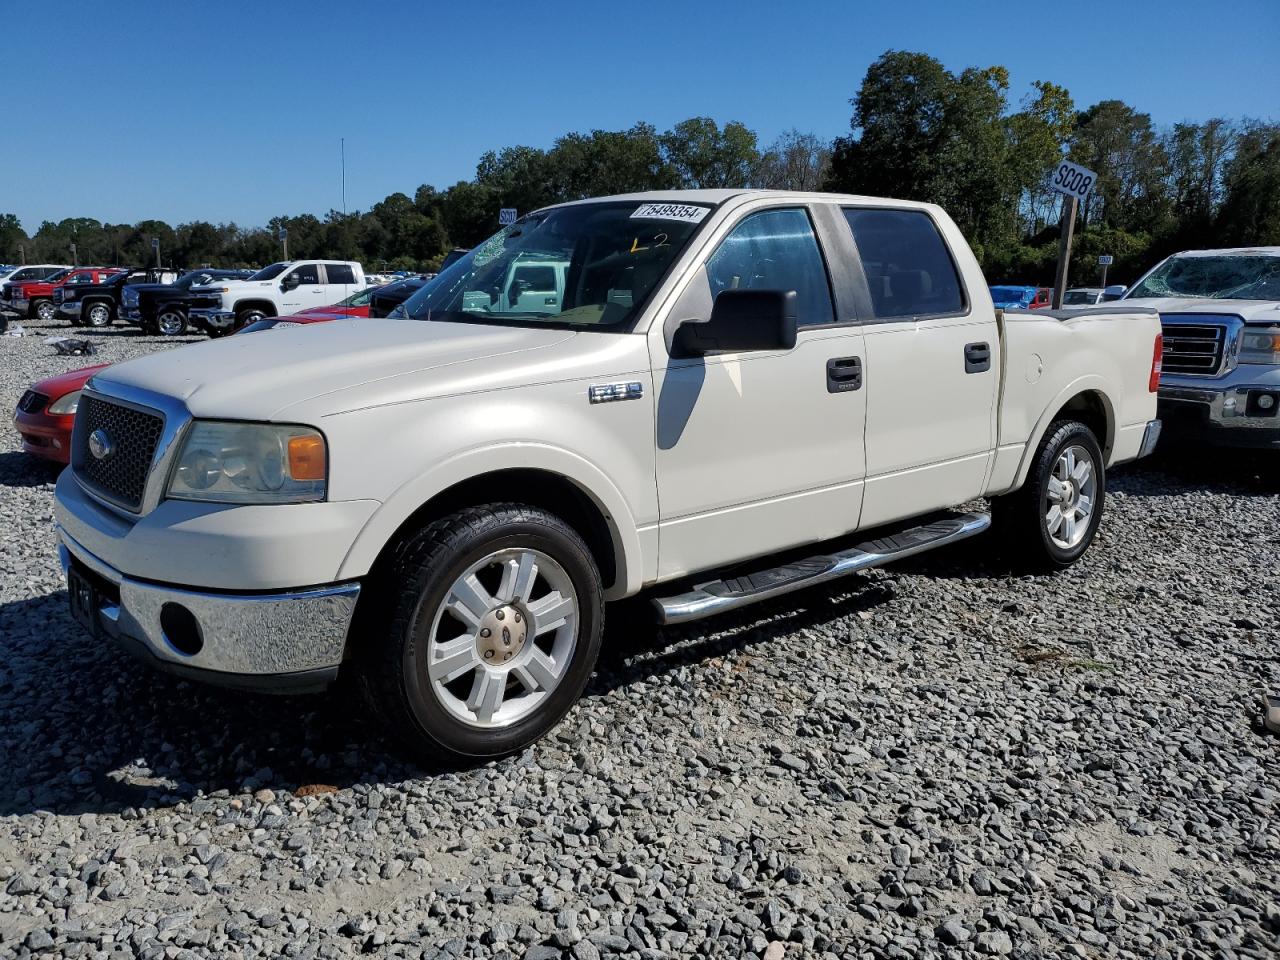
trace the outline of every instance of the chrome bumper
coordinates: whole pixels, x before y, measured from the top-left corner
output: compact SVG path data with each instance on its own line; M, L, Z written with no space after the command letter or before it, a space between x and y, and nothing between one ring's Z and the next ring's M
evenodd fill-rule
M229 326L235 320L235 312L226 310L209 308L191 308L188 312L189 320L198 325L222 328Z
M220 685L284 692L323 688L337 676L360 589L358 582L264 594L207 592L131 579L89 552L59 527L59 555L65 575L73 564L106 584L96 612L97 627L104 633L161 669ZM162 622L172 630L184 624L184 635L170 639Z
M1136 459L1140 459L1151 455L1157 446L1162 430L1162 421L1157 419L1148 422Z
M1186 431L1197 432L1226 445L1255 446L1280 446L1280 369L1241 365L1220 381L1198 380L1187 377L1166 377L1162 379L1158 396L1160 413L1169 434Z
M25 298L13 298L5 303L6 308L11 311L22 315L26 315L29 305L29 301Z

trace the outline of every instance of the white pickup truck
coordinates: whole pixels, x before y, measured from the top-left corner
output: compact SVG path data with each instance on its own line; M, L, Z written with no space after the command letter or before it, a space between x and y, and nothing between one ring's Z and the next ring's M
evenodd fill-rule
M428 750L464 757L497 756L528 744L559 722L586 684L601 645L606 603L641 594L659 623L687 622L1001 527L1018 557L1042 568L1066 567L1088 548L1103 512L1105 467L1146 455L1155 443L1161 327L1153 310L1118 309L1002 314L994 310L978 265L953 222L937 206L848 196L719 190L631 195L559 205L527 215L460 259L407 302L405 319L347 320L233 337L113 365L88 382L76 417L71 468L58 479L56 514L73 613L97 636L110 635L169 671L212 682L279 691L322 687L350 672L391 727ZM993 512L948 512L984 496Z
M366 287L365 277L361 263L347 261L307 260L273 263L244 280L221 280L205 286L191 287L190 321L214 337L230 334L251 323L270 317L283 316L318 307L335 304Z

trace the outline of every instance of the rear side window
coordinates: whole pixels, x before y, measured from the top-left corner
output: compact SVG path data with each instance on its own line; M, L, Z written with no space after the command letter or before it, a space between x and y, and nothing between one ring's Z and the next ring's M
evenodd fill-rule
M319 285L319 269L317 264L305 264L298 267L294 272L298 279L300 284L313 285Z
M797 292L797 319L800 326L830 324L835 318L826 268L807 213L803 209L764 210L750 215L734 228L707 262L706 268L713 298L723 290L738 289L762 289L793 290Z
M353 269L350 266L341 264L327 264L325 268L329 284L345 284L350 285L356 283Z
M965 301L954 262L935 224L925 212L916 210L845 209L844 213L852 231L868 282L877 318L897 318L956 314L964 312Z

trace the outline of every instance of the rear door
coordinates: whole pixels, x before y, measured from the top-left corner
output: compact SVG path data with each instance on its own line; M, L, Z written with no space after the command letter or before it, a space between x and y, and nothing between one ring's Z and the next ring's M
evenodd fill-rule
M325 289L323 302L316 305L325 306L339 303L358 290L354 269L349 264L337 263L328 263L323 265L324 269L324 283Z
M861 526L871 526L958 504L981 495L995 444L995 416L1000 372L998 332L994 312L973 304L948 246L965 242L952 224L940 225L927 210L847 206L842 211L865 276L874 322L866 325L866 485Z

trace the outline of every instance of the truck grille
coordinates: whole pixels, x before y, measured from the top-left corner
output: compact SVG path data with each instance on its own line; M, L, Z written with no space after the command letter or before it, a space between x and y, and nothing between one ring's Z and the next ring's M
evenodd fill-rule
M72 464L78 478L124 508L135 512L141 508L150 469L163 431L164 419L159 414L146 412L85 395L80 401L76 414L72 456ZM90 436L100 429L114 449L105 458L95 458L90 450Z
M20 399L18 405L18 410L25 413L32 414L36 414L43 410L48 402L49 398L39 393L32 390L27 390Z
M1211 323L1195 324L1162 322L1163 344L1162 371L1168 373L1213 376L1219 374L1224 356L1227 331L1224 325Z

